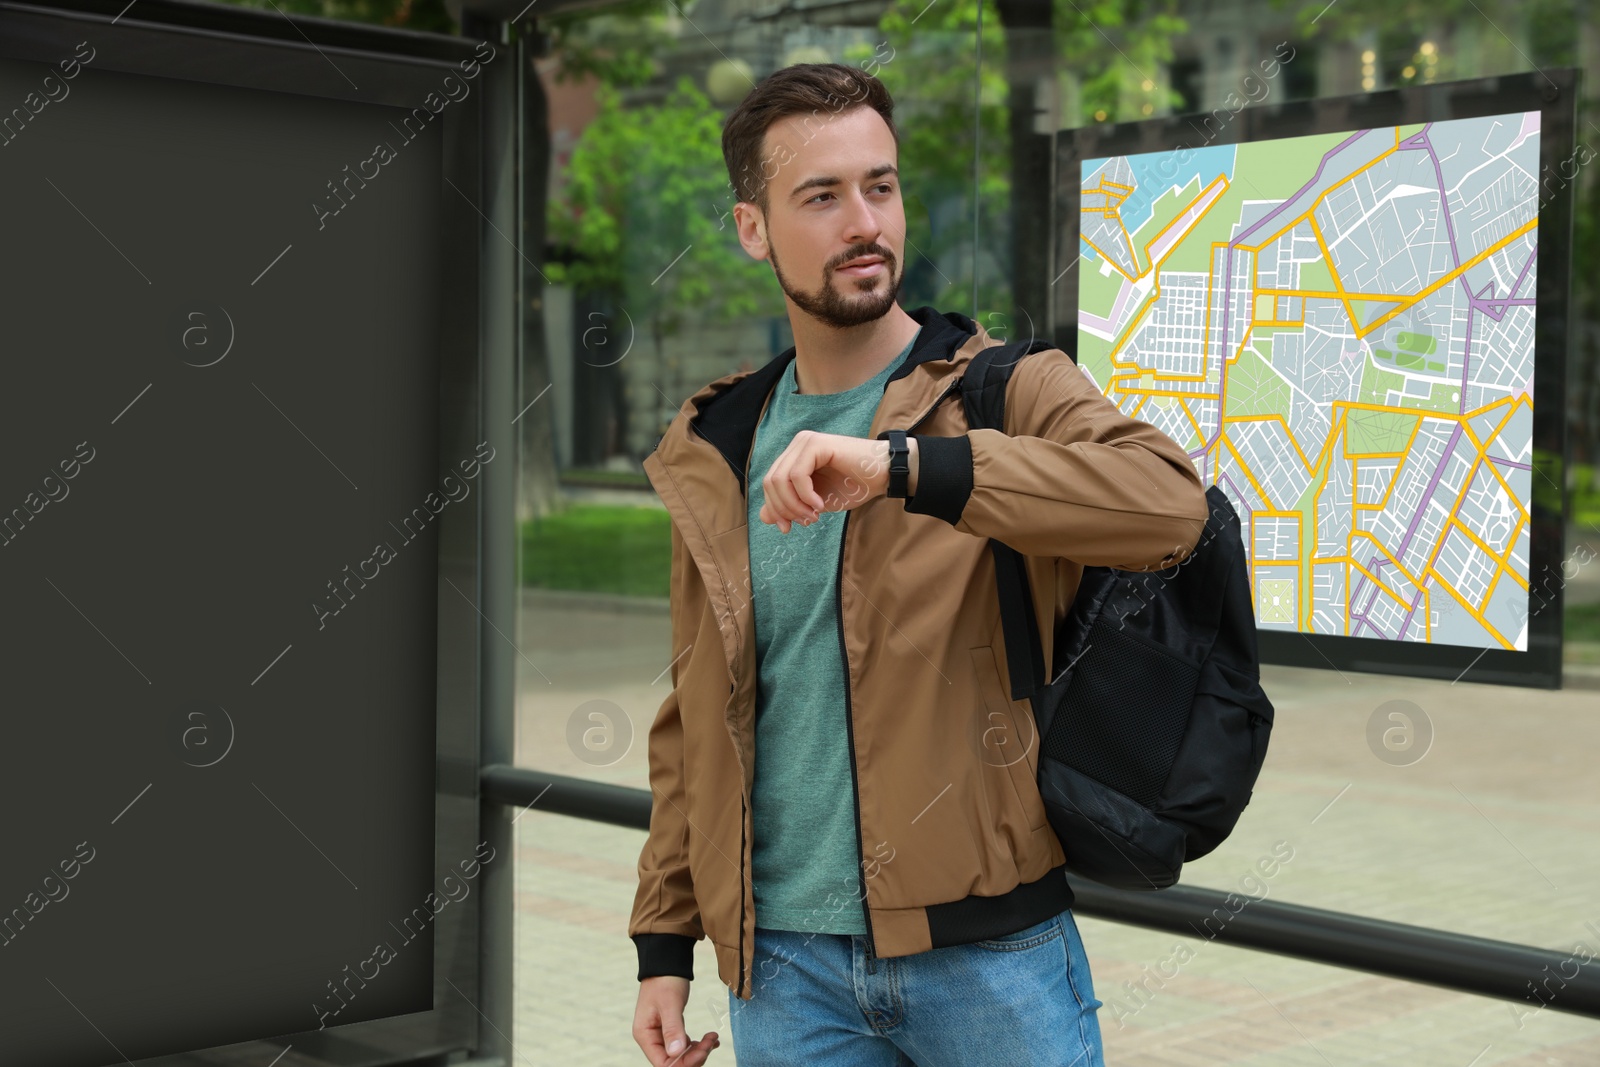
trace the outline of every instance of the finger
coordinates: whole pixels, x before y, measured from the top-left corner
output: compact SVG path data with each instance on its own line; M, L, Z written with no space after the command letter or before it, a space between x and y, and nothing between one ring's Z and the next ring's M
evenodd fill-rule
M675 1061L669 1061L670 1067L698 1067L706 1062L713 1050L720 1046L720 1040L716 1032L709 1032L699 1040L688 1046L680 1058Z
M793 453L777 473L783 484L781 489L789 517L794 520L808 522L815 516L812 502L816 497L814 484L818 471L826 466L830 450L825 436L805 431L792 442Z
M787 533L789 529L789 523L779 515L770 503L764 502L758 514L758 519L763 522L778 525L781 532Z
M784 504L777 486L784 483L776 482L772 490L768 492L763 508L768 514L767 521L777 525L783 533L787 534L791 530L794 519L794 513L792 507Z
M787 470L791 487L795 493L797 503L804 511L804 517L810 519L826 510L826 503L816 488L820 477L836 460L835 454L825 437L818 437L811 440L801 458Z
M681 1054L688 1051L692 1046L685 1029L681 1016L669 1014L664 1020L661 1028L669 1063L678 1064L681 1059Z
M793 487L791 469L799 452L796 442L775 460L763 480L767 503L773 507L775 515L789 521L796 521L804 517L802 507Z
M803 509L800 518L804 521L812 521L825 507L825 503L815 490L812 476L815 466L803 471L795 469L790 472L790 485L795 494L797 506Z
M636 1034L636 1040L652 1067L664 1067L669 1061L663 1042L661 1031L658 1025L652 1025L641 1037Z
M789 515L794 520L806 523L813 521L821 513L812 502L822 503L815 489L815 481L819 472L826 467L828 452L820 438L808 437L787 464L779 471L785 503L790 508Z

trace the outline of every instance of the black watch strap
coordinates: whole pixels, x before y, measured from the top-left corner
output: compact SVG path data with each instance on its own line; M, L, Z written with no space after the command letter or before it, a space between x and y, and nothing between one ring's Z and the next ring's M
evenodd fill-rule
M889 456L887 497L906 499L909 476L909 449L906 432L902 430L890 430L881 435L889 441Z

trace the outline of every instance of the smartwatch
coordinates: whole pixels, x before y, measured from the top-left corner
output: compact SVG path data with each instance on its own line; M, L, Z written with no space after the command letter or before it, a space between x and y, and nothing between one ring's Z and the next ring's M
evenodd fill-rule
M879 436L889 441L889 478L886 496L893 498L906 499L909 475L909 449L906 432L902 430L890 430Z

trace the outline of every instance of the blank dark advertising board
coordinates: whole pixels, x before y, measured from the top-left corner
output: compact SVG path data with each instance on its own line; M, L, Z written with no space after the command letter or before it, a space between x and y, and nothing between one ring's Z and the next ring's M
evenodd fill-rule
M438 454L438 290L441 126L400 109L98 70L88 47L74 66L0 61L0 193L11 208L0 250L4 356L0 366L0 603L5 605L4 861L0 863L0 1061L50 1067L104 1064L432 1008L432 916L443 904L433 880L437 515L464 504L487 452L468 456L442 485Z

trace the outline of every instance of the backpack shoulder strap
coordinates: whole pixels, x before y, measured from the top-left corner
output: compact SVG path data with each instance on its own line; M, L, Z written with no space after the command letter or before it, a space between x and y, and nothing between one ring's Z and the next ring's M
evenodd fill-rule
M972 357L963 373L961 390L969 427L1004 430L1005 393L1010 378L1021 358L1033 352L1047 350L1055 347L1051 342L1036 338L1029 341L998 345L984 349Z
M991 538L1012 700L1029 699L1046 681L1042 646L1023 555L999 541ZM971 357L961 379L962 400L969 428L990 428L1004 431L1005 390L1016 365L1025 355L1055 347L1049 340L1032 340L988 347Z

